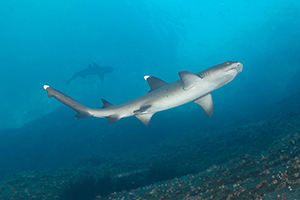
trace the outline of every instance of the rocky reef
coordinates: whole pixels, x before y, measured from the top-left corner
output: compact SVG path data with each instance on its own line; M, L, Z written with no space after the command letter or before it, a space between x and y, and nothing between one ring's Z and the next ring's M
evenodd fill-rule
M69 167L30 171L8 175L0 181L0 199L11 199L16 200L26 199L30 200L37 199L87 199L211 199L296 199L300 194L300 149L299 145L300 139L300 115L294 114L288 114L275 119L262 121L246 125L237 126L231 129L224 129L208 130L200 133L190 132L175 134L168 142L112 158L92 157L75 163Z

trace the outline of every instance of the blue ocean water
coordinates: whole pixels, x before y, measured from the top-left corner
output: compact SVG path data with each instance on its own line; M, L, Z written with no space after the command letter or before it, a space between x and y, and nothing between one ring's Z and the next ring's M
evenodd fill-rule
M0 157L0 177L15 173L64 167L97 156L113 159L117 155L124 157L118 162L120 171L143 170L144 166L136 164L142 153L135 157L136 152L142 152L154 160L165 159L162 152L156 152L154 147L167 145L170 151L176 152L180 148L180 142L196 134L201 138L202 131L233 129L239 126L270 119L282 113L299 113L298 102L289 103L300 91L300 2L292 0L256 1L251 0L203 1L168 0L164 1L153 0L99 1L94 0L84 1L39 1L35 0L27 1L13 0L0 2ZM209 118L198 105L192 103L170 110L155 114L146 128L137 118L125 118L114 124L108 124L106 119L90 118L81 120L73 118L76 113L53 98L49 99L43 85L47 84L61 91L89 107L98 108L102 106L101 97L116 105L124 103L146 94L150 89L143 77L147 75L156 76L169 83L179 79L178 72L183 71L198 72L227 61L238 61L244 64L243 72L229 84L212 93L214 104L214 115ZM75 78L68 86L64 83L77 72L86 68L92 63L113 67L115 71L104 75L103 81L96 75ZM214 164L222 164L230 159L223 158L218 160L207 161L204 169ZM247 153L259 154L267 144L259 144ZM184 164L191 166L193 162L182 159ZM179 143L172 146L174 137ZM100 161L109 165L110 161ZM123 163L128 163L122 170ZM228 135L228 140L233 136Z

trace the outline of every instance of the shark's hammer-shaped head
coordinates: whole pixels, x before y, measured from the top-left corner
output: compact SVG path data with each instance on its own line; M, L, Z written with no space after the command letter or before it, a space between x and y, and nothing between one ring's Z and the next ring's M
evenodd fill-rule
M212 67L208 69L209 74L214 80L214 81L218 82L218 88L219 88L227 84L233 80L243 69L243 64L240 62L235 62L229 61L213 67Z

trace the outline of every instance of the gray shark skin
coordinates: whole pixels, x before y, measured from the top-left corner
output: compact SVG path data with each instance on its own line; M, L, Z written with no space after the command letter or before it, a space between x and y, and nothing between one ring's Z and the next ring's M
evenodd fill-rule
M115 123L121 118L133 116L137 117L144 125L148 125L151 118L155 113L177 107L193 101L195 103L201 106L209 117L213 115L213 103L211 93L212 92L222 87L232 81L243 69L243 64L239 62L233 62L229 61L210 68L196 74L186 71L179 72L180 79L174 82L169 84L162 80L152 76L144 76L145 80L149 83L150 87L149 93L136 99L120 105L114 105L101 98L104 106L100 109L94 109L86 107L70 97L47 85L44 85L44 89L47 90L48 96L49 98L54 97L59 101L78 112L75 118L85 118L89 117L108 118L108 123Z
M109 66L105 66L101 67L99 66L95 63L94 62L92 67L92 65L88 65L88 68L82 70L74 74L69 80L65 81L67 86L68 85L69 85L71 81L72 81L78 77L80 77L84 78L88 75L98 75L102 82L104 79L104 74L106 73L110 73L114 71L114 69L113 68Z

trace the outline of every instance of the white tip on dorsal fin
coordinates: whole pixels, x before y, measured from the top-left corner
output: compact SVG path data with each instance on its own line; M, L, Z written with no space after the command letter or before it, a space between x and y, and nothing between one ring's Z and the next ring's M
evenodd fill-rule
M194 103L195 103L201 106L205 112L209 117L211 117L213 113L214 107L211 93L208 94L200 98L195 100Z
M179 75L184 84L183 90L188 90L192 88L193 86L194 88L194 84L202 80L199 76L193 73L187 71L183 71L179 72Z
M47 89L48 88L50 87L48 85L44 85L43 87L46 91Z
M167 83L164 81L158 78L153 76L147 76L149 75L145 76L144 77L144 78L148 83L150 87L150 91L148 92L151 92L159 88L168 84L169 83Z

